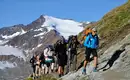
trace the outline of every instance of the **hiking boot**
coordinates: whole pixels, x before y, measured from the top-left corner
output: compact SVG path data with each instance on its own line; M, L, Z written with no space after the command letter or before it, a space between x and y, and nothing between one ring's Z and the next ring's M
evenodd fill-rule
M86 75L86 69L84 68L83 67L82 74Z
M97 68L94 67L93 70L93 72L97 72Z

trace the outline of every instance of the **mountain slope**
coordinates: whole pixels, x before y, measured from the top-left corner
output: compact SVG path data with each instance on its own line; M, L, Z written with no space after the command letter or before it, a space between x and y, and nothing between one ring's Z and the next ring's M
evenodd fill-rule
M116 42L118 40L123 39L128 33L129 35L130 29L130 9L129 11L130 7L130 3L129 1L127 2L121 6L118 7L114 9L108 13L104 16L103 17L97 24L97 28L99 31L99 32L101 39L103 39L105 43L104 44L104 45L108 45L107 44L115 41ZM104 47L103 45L102 47Z
M48 44L52 44L52 42L56 42L56 40L60 38L60 36L64 36L67 40L68 36L72 35L76 35L83 30L82 23L77 22L72 20L62 19L55 18L50 16L45 16L41 15L38 19L27 25L23 25L21 24L9 27L3 28L0 29L0 39L3 43L3 41L6 42L5 44L20 48L26 50L37 50L34 48L40 47L38 48L43 47ZM51 37L55 40L54 41L48 42L50 37ZM50 36L51 33L54 36ZM55 39L56 37L57 39ZM38 46L39 45L41 46Z

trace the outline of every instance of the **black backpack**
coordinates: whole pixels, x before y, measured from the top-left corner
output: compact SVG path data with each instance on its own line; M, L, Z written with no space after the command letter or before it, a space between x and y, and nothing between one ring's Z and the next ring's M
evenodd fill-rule
M69 39L68 46L68 47L72 49L76 49L78 44L77 36L73 36Z

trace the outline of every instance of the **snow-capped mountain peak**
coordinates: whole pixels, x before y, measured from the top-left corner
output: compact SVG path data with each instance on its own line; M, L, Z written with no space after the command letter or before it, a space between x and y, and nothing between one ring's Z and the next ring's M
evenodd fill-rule
M59 19L54 17L48 16L44 16L45 20L45 21L42 26L43 27L47 26L45 27L47 27L49 31L54 29L55 30L60 33L60 35L64 36L67 40L68 36L72 35L76 35L83 30L83 27L80 26L83 24L72 20L63 19Z

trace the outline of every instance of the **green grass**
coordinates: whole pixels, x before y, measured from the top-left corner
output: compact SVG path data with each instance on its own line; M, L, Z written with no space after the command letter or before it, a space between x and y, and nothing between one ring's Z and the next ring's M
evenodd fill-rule
M42 75L41 77L36 79L37 80L57 80L57 79L50 75ZM26 79L24 80L32 80L34 79L30 77Z
M99 33L102 38L112 38L109 36L115 35L113 37L118 35L119 33L118 32L124 29L125 26L130 23L130 2L128 2L123 5L114 9L108 13L99 21L97 25L98 27Z
M34 80L30 77L29 77L24 80Z

